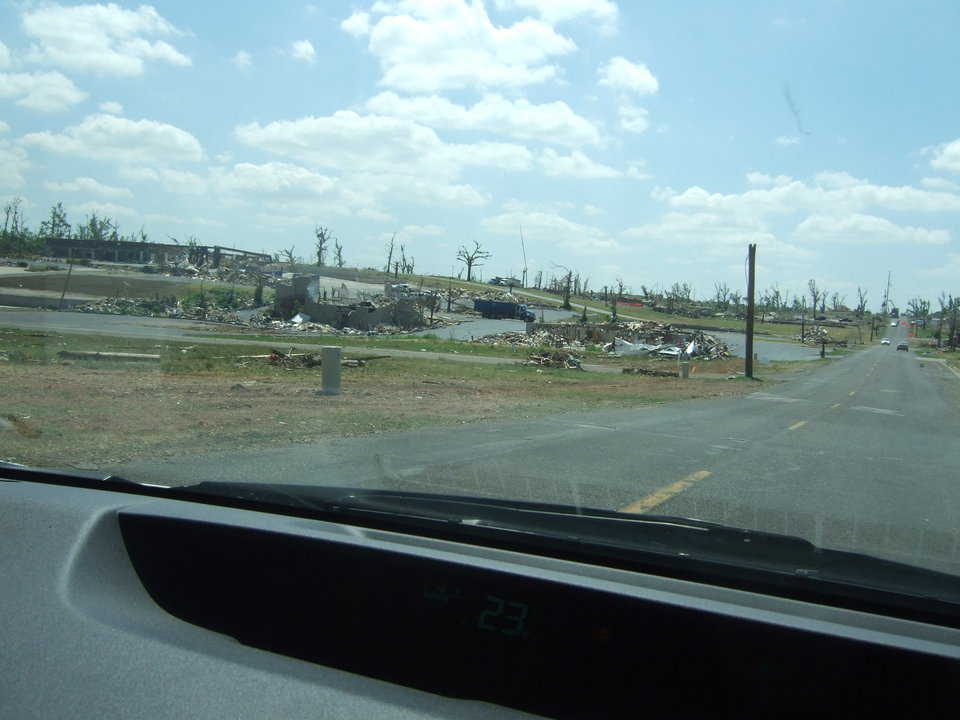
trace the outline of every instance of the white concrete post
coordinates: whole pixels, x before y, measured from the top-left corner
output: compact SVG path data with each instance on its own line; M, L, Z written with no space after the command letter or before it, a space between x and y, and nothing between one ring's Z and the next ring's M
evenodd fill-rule
M341 354L342 348L337 346L324 346L322 349L322 372L323 394L328 395L339 395L341 392Z

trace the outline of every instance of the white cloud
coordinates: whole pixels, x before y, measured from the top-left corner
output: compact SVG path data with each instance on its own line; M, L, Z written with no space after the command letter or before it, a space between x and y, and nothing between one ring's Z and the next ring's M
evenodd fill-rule
M626 131L636 133L642 133L649 128L648 112L646 109L629 105L621 105L618 111L621 128Z
M256 197L281 194L287 196L318 196L330 193L336 186L335 179L309 170L300 166L284 163L267 163L259 165L248 163L237 163L229 171L219 170L214 173L214 181L218 192L246 194Z
M343 31L355 37L359 37L369 35L371 29L370 20L370 15L365 12L355 12L339 25Z
M90 201L78 204L68 205L67 210L72 213L82 215L96 214L101 216L116 217L135 217L139 215L137 211L131 208L113 203L105 202Z
M597 206L588 203L583 205L583 209L584 213L590 216L598 216L604 214L605 211Z
M69 127L61 133L44 132L30 133L23 137L22 142L27 145L37 147L50 152L112 162L117 164L146 165L164 166L176 162L193 162L202 160L204 155L201 145L193 135L172 125L145 119L137 121L105 114L87 116L80 124Z
M616 4L607 0L496 0L496 4L499 9L514 9L533 10L537 12L542 20L552 25L563 22L579 19L586 16L598 23L602 31L611 32L616 30L619 17L619 12Z
M45 5L24 12L22 16L22 28L27 37L34 41L26 55L28 61L59 67L74 72L87 72L100 75L120 77L135 77L143 74L145 60L159 61L178 66L188 66L192 61L164 40L147 40L152 37L181 35L180 31L161 16L152 6L142 5L135 10L128 10L111 3L106 5Z
M436 95L405 98L391 92L383 92L367 101L366 107L377 114L408 118L428 126L445 129L481 131L501 134L521 139L572 146L600 143L600 132L590 121L576 114L565 102L558 101L536 105L524 99L510 100L496 94L488 94L471 107L458 105L445 98Z
M800 140L800 136L778 136L775 140L776 144L783 146L789 146L799 144Z
M92 178L86 177L78 177L73 180L64 182L48 181L44 183L45 187L49 190L56 192L77 192L103 196L104 197L119 197L132 198L133 194L129 189L105 185Z
M618 56L612 58L607 64L597 69L600 77L599 84L619 90L635 92L640 95L657 94L660 84L645 64L635 64L622 57Z
M943 178L933 177L935 178L923 178L921 181L921 185L928 188L936 190L941 190L951 192L960 192L960 184Z
M124 110L121 103L113 101L107 101L100 104L99 108L103 113L115 115L122 115Z
M674 250L685 247L691 254L691 262L704 258L728 259L733 251L739 252L749 243L758 243L763 249L764 255L778 259L802 260L813 256L812 252L804 248L793 246L778 239L762 221L751 218L725 216L717 213L703 212L696 213L668 212L656 222L629 228L622 233L624 237L635 238L643 242L643 247L653 244L663 249Z
M5 69L11 65L11 56L8 47L0 40L0 69Z
M314 63L316 53L313 45L307 40L300 40L293 43L291 47L291 56L295 59L310 63Z
M675 208L690 208L757 217L773 214L786 214L804 211L837 215L849 214L869 208L907 212L960 212L960 195L919 189L909 186L882 186L854 178L844 173L829 173L818 176L822 179L829 177L834 185L811 184L778 176L773 187L752 189L740 194L710 193L696 185L679 194L668 188L655 188L652 197Z
M144 215L144 219L149 222L163 223L179 225L198 226L221 228L227 227L227 224L221 221L209 219L197 216L189 217L159 213L152 213Z
M551 248L559 246L579 254L587 254L599 251L610 251L619 249L618 243L601 229L571 221L555 213L539 212L510 212L486 218L481 222L483 228L493 233L513 238L517 237L518 229L522 225L527 248L540 244Z
M16 104L34 110L45 112L62 111L86 99L87 94L76 87L70 79L58 72L21 73L0 73L0 98L17 98Z
M532 156L524 146L502 143L451 144L443 142L433 130L406 119L376 115L360 115L352 111L339 111L330 116L308 117L290 121L276 121L263 126L256 122L235 128L236 137L246 145L318 167L333 168L350 173L381 173L398 177L407 176L414 182L456 179L465 166L497 167L512 170L526 170L532 165Z
M241 49L231 58L231 62L239 69L243 70L249 68L252 64L252 57L250 53Z
M821 215L813 215L802 221L795 229L794 236L800 242L821 242L833 245L852 244L860 245L889 244L911 244L944 245L950 242L950 233L945 230L935 230L919 227L899 226L884 218L862 214L854 214L841 217Z
M402 0L394 3L376 3L371 10L384 14L369 30L368 50L379 60L383 74L381 85L411 93L428 93L448 89L471 88L515 88L545 82L558 76L559 70L550 59L575 51L574 41L559 34L549 24L529 17L506 27L497 26L490 19L483 3L454 0L443 2L425 2L421 0Z
M632 179L643 180L651 179L652 175L640 169L640 167L636 165L632 165L628 167L626 175Z
M24 172L31 166L26 153L21 147L16 146L5 140L0 140L0 188L22 188L25 184Z
M415 239L419 237L440 237L446 234L445 228L434 224L426 225L418 225L412 224L402 227L397 233L397 239L404 240L411 238ZM383 238L389 240L389 235Z
M930 164L934 168L940 170L945 170L953 172L960 172L960 139L956 139L935 149Z
M10 126L5 122L1 120L0 121L0 133L4 133L9 132L10 128Z
M747 181L751 186L760 187L780 186L788 184L794 180L790 176L782 175L772 176L768 174L753 171L746 174Z
M192 172L160 167L155 168L126 165L118 168L118 175L127 180L138 182L154 182L160 185L167 192L183 195L201 195L207 192L208 186L208 179Z
M574 151L568 156L561 155L551 148L546 148L539 157L539 162L546 175L553 177L571 177L585 179L599 179L620 177L624 174L616 169L593 161L580 151Z

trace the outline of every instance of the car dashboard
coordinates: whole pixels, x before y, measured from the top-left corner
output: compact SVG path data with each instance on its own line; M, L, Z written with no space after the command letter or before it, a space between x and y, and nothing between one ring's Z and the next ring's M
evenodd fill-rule
M0 718L252 718L607 717L650 711L685 716L817 712L941 712L950 707L960 671L960 629L683 579L408 533L247 509L42 482L0 481L1 576Z

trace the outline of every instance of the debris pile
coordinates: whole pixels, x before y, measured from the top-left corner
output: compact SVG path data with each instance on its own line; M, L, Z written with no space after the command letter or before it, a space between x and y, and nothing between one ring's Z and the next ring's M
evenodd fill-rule
M441 316L436 316L432 325L428 324L424 327L404 328L392 325L379 324L367 330L362 330L349 327L337 328L329 324L315 322L304 319L296 323L294 319L288 320L278 320L260 314L251 316L247 324L251 328L268 331L275 331L279 333L288 333L293 332L309 334L319 334L341 336L376 336L409 334L421 332L425 329L443 327L455 324L457 321Z
M243 324L238 317L236 310L216 307L185 306L181 299L171 298L160 299L113 297L90 302L73 307L76 312L92 313L200 320L237 324ZM251 302L238 297L239 305L253 307Z
M634 355L669 358L678 358L682 355L707 360L729 356L729 348L723 340L699 330L686 330L674 329L668 324L647 321L641 322L619 323L614 341L603 346L606 352L616 355Z
M843 347L847 346L847 340L836 340L831 337L827 328L820 326L815 326L803 335L798 335L795 339L799 342L810 345L814 345L829 344Z
M549 367L554 368L584 370L578 357L570 353L557 350L549 353L531 353L528 360L522 363L523 365L530 366Z
M679 377L679 372L650 369L639 367L624 367L622 370L623 374L637 374L658 377Z
M563 337L544 330L539 330L531 334L515 331L509 331L477 337L473 342L496 346L550 347L583 350L585 345L578 341L569 342Z

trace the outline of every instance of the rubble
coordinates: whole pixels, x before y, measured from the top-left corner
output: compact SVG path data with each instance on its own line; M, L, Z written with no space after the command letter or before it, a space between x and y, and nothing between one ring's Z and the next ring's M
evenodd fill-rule
M725 342L714 336L699 330L683 330L672 328L670 324L664 324L650 321L619 323L614 341L603 346L606 352L619 356L626 355L634 355L673 358L678 358L682 355L707 360L729 356L729 348Z
M508 345L522 347L549 347L581 350L585 349L585 345L578 341L568 342L561 336L553 334L547 331L539 331L529 334L517 331L507 331L502 333L491 334L475 338L473 342L496 346Z
M638 374L647 376L662 377L679 377L680 373L676 371L669 371L649 369L640 367L624 367L622 370L623 374Z
M75 306L72 310L87 313L92 313L200 320L237 324L243 324L237 314L237 310L214 307L184 306L182 300L174 298L161 299L112 297ZM252 302L241 297L240 304L248 309L252 308Z
M531 353L528 360L522 363L523 365L567 369L573 369L584 371L579 358L571 353L560 351L554 351L549 353Z
M810 345L815 345L828 344L843 347L847 346L847 340L836 340L831 337L827 328L820 326L815 326L803 335L796 336L795 340L802 343Z

